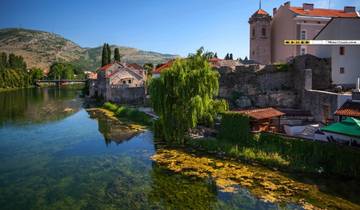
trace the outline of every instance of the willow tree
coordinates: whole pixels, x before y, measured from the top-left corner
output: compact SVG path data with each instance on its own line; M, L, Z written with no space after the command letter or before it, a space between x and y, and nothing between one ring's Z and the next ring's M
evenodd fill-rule
M227 106L225 101L213 99L218 95L219 89L219 73L212 68L204 54L202 47L195 55L191 55L186 59L177 59L170 68L163 72L159 78L153 79L150 85L150 94L154 111L160 116L155 125L155 135L169 142L184 143L186 135L189 129L193 128L200 122L213 123L217 112L220 110L225 110Z

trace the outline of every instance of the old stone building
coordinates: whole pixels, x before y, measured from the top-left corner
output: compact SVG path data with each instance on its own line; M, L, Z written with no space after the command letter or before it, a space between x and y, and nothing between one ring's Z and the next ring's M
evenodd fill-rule
M90 97L98 97L102 98L107 101L112 101L120 103L141 103L145 98L146 92L145 85L146 77L145 70L141 66L134 64L129 64L116 62L104 66L99 69L96 80L91 80L90 85Z
M254 13L249 20L250 28L250 59L258 62L262 64L271 64L271 25L272 17L265 11L260 9Z
M249 20L250 28L250 59L265 64L280 62L286 62L299 55L310 54L320 57L330 57L329 50L318 46L294 46L284 45L284 40L296 40L300 39L307 40L312 40L326 25L334 17L359 17L355 7L347 6L342 10L315 8L314 4L304 3L301 8L292 6L290 2L286 2L278 8L274 8L272 17L261 8L252 15Z

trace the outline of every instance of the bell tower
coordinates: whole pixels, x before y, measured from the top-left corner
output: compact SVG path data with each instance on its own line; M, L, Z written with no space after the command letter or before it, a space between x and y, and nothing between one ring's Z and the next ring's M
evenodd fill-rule
M249 20L250 28L250 59L258 62L262 64L271 64L271 25L272 17L265 11L261 7L261 0L259 4L259 9L251 16Z

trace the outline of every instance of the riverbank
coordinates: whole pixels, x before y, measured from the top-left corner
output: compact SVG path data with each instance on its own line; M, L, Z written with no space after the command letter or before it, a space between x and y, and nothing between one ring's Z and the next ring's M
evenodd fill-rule
M129 121L137 123L144 126L151 127L153 123L153 118L145 113L136 109L131 107L123 106L108 102L106 102L103 106L103 108L112 112L114 116L118 117L120 120L125 121Z
M189 139L186 145L187 147L213 155L226 156L226 157L238 159L239 161L254 162L270 168L275 168L287 172L295 172L322 175L323 176L337 176L347 178L360 180L360 149L333 144L318 142L306 141L298 139L289 139L273 134L263 134L253 135L250 142L244 142L240 141L235 143L220 139L215 138L199 139Z
M158 164L172 172L181 174L196 179L208 179L214 182L220 191L233 193L246 188L255 196L268 202L284 204L285 203L295 203L302 206L305 209L360 209L360 198L357 196L359 192L357 188L360 183L353 180L348 181L309 176L296 174L286 173L275 170L270 170L264 167L254 164L245 163L226 158L220 159L213 156L201 155L197 151L194 153L188 148L183 149L179 148L160 149L152 158Z
M9 88L0 88L0 93L3 92L13 91L17 90L26 89L34 88L36 86L31 86L29 87L23 87Z

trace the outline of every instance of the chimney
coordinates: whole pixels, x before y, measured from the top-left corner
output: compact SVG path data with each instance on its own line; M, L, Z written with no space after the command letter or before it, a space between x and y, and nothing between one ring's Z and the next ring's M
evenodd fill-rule
M314 4L306 3L303 4L303 9L309 11L309 10L313 10L314 8Z
M290 1L286 2L285 1L284 5L286 8L290 8L291 4L290 5Z
M277 12L277 8L273 8L273 16L275 16Z
M345 6L344 8L344 12L347 13L351 13L356 12L356 7L352 6Z

